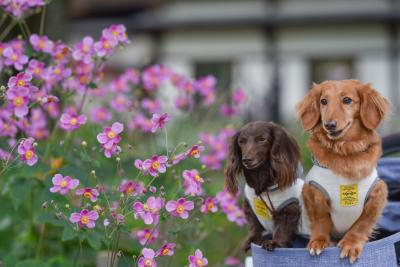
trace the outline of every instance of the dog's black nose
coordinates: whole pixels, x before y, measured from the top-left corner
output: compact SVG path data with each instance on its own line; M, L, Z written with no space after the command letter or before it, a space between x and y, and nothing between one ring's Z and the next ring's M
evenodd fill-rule
M247 165L251 164L252 163L252 159L248 158L242 158L242 162Z
M336 121L328 121L324 123L324 127L329 131L334 131L336 128Z

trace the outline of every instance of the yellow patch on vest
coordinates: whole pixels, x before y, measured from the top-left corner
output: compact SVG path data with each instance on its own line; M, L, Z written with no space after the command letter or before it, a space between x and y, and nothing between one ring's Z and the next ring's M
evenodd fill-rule
M340 205L343 207L354 206L358 205L358 184L352 184L350 185L340 185Z
M260 217L265 220L270 220L271 218L269 211L265 204L262 200L257 197L254 197L253 200L253 204L255 211L256 214Z

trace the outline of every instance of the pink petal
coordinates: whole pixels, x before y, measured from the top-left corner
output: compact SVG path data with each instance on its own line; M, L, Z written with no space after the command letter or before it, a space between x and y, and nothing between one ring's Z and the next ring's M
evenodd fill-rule
M97 139L100 144L104 144L107 143L108 139L106 134L105 133L101 133L97 135Z
M169 200L171 201L168 201L165 207L168 212L171 212L175 210L177 206L177 202L173 200Z
M63 179L63 176L60 174L55 174L55 175L52 179L53 184L56 185L60 185Z
M122 132L124 128L123 124L119 123L120 122L117 122L113 123L111 128L113 132L116 132L114 133L118 134Z
M82 216L78 213L72 213L70 216L70 220L72 223L76 223L80 221L81 217Z
M99 217L98 213L95 211L90 211L88 214L89 219L92 220L97 220Z

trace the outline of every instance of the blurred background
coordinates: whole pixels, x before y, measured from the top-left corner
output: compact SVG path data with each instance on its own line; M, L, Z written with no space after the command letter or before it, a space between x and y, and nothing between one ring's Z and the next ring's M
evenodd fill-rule
M390 132L399 129L400 75L399 41L400 21L400 0L339 0L331 1L309 0L115 0L56 0L50 5L47 19L49 35L54 38L66 38L72 42L87 34L100 33L101 29L112 23L122 23L126 25L132 41L124 50L116 54L111 62L109 72L130 66L139 66L153 62L162 63L182 73L196 78L205 74L214 74L219 82L219 91L242 86L249 93L248 107L241 112L245 120L270 120L290 124L295 117L295 105L309 89L313 82L317 83L329 79L355 78L369 83L392 101L392 115L383 127L382 132ZM164 93L166 102L174 97L172 90Z

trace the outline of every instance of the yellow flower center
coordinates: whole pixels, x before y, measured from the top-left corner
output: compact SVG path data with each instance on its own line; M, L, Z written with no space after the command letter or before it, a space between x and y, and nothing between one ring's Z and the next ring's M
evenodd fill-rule
M81 217L81 223L86 225L86 224L90 223L88 222L90 221L88 216L86 215L85 215Z
M13 101L14 106L18 106L17 107L22 105L24 104L24 100L23 97L16 97Z
M147 204L145 204L147 203L143 204L143 208L146 212L150 211L150 210Z
M61 74L61 70L59 68L55 68L57 69L54 69L54 74L58 75Z
M150 259L146 259L144 263L145 263L145 266L152 266L152 260Z
M196 181L200 182L201 181L201 177L198 175L196 175L195 178Z
M110 47L110 46L109 42L105 41L103 44L103 46L105 49L109 49Z
M70 121L71 126L72 125L76 125L78 122L77 118L71 118Z
M213 209L214 205L211 201L210 204L209 202L207 206L208 210L209 210Z
M196 265L199 267L205 266L203 264L203 263L202 259L197 259L196 261Z
M11 58L13 61L17 61L18 59L18 55L17 54L13 54L12 53Z
M153 169L158 169L158 168L160 165L161 164L157 161L154 161L151 166L152 166Z
M39 48L42 49L45 47L45 42L43 40L39 40L38 45Z
M20 86L24 86L25 85L25 81L23 80L18 80L17 85Z
M116 102L121 105L123 105L125 103L125 99L121 97L120 97L116 99Z
M191 153L191 156L195 156L195 155L199 154L199 150L198 149L194 149Z
M145 236L145 237L148 241L151 237L151 233L146 233Z
M91 193L89 192L84 192L83 196L86 198L90 198L91 197Z
M129 194L132 193L134 190L135 189L131 186L125 191Z
M68 183L66 182L68 181L63 180L60 184L60 185L62 188L66 187Z
M10 125L6 123L3 125L3 129L6 130L10 127Z
M84 45L82 49L85 53L88 53L90 50L89 46L85 45Z
M162 255L164 256L168 254L169 250L170 249L166 248L162 251Z
M177 209L176 207L176 212L179 214L183 213L185 211L185 207L182 205L178 205Z
M112 131L110 131L107 133L107 137L111 139L115 138L116 137L116 133Z
M41 69L37 67L34 69L34 73L38 75L39 74L41 73Z
M32 150L28 150L25 154L25 158L28 160L32 158L34 156L34 152Z
M64 54L60 52L61 53L57 53L56 56L57 59L60 60L64 58Z
M118 32L114 30L113 32L112 30L112 34L116 36L118 35Z
M88 82L88 78L84 75L82 76L81 76L79 80L81 84L86 84Z

